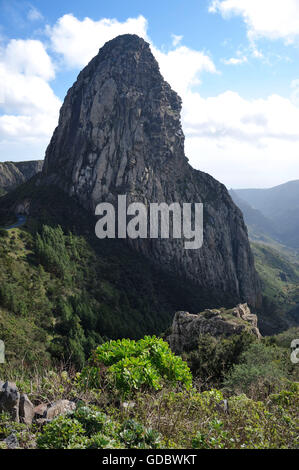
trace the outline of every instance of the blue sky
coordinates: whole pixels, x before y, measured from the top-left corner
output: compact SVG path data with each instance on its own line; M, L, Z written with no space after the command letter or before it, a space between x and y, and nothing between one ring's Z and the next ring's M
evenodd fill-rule
M149 42L165 78L183 99L182 124L186 139L186 153L193 166L211 174L229 187L269 187L299 177L299 0L165 0L161 1L79 0L44 1L0 0L0 161L43 158L46 146L57 123L59 109L67 90L75 80L79 72L106 41L119 34L137 33Z

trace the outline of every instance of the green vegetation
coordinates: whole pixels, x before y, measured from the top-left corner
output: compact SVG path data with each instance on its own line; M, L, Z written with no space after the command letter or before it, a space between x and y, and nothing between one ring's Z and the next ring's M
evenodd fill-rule
M94 348L108 338L130 337L138 339L145 334L160 333L170 325L173 312L183 304L182 295L176 287L177 280L172 280L160 273L142 258L137 255L131 256L130 250L125 247L115 247L115 254L111 253L105 244L99 244L95 248L85 237L62 231L62 227L39 226L33 219L24 227L3 232L0 237L0 337L5 341L7 360L24 360L29 364L34 361L42 363L51 359L70 361L78 366L82 366L86 358Z
M181 358L172 355L161 339L146 337L140 341L110 341L97 348L91 357L89 365L80 373L63 370L44 370L42 377L35 371L26 371L20 368L17 383L20 389L25 392L35 404L64 397L76 401L76 409L66 414L58 416L46 424L36 423L30 426L13 423L8 415L0 414L0 448L7 448L4 440L13 432L21 448L57 449L146 448L240 449L245 448L269 449L274 448L298 448L298 421L299 387L294 380L298 379L298 368L285 360L290 350L281 345L286 338L278 336L273 339L248 342L243 337L241 348L235 346L235 351L239 359L230 367L223 361L227 372L218 388L211 387L205 391L200 391L195 377L191 387L191 375ZM108 377L113 367L125 359L145 357L162 379L156 388L147 383L149 374L146 365L142 370L134 360L127 369L121 368L122 379L109 381ZM163 375L164 370L163 361L167 355L177 360L173 369L178 375L174 381ZM131 384L136 372L142 379L142 383L130 388L130 401L124 401L124 384ZM97 374L97 381L85 380L92 367ZM226 361L232 362L224 338L222 347L226 354ZM244 383L246 394L239 387L244 379L254 379ZM269 377L280 380L269 387ZM253 364L260 374L252 374ZM262 380L264 384L263 388L255 386ZM188 387L181 387L180 382L186 383ZM10 373L16 375L16 369L11 369ZM129 382L122 380L127 374ZM236 338L231 342L237 345ZM210 364L206 363L207 371Z
M77 405L73 412L53 419L50 423L27 426L15 423L5 414L0 415L0 441L14 433L21 448L209 448L298 448L298 365L290 362L290 341L299 337L299 329L294 327L279 334L272 335L294 323L299 299L298 295L299 267L271 248L257 244L253 245L257 269L262 277L264 296L260 325L273 336L259 340L249 333L228 337L199 336L196 349L178 357L171 352L166 342L154 335L165 334L176 310L199 311L211 306L211 298L206 298L189 284L158 270L142 256L118 241L107 243L95 239L88 224L83 221L80 230L69 223L56 225L66 214L56 205L53 209L56 217L50 218L48 210L37 219L32 218L21 228L0 232L0 338L4 340L6 348L6 364L0 364L0 378L14 381L35 405L62 399L74 400ZM5 442L0 442L0 448L6 448Z
M90 359L88 365L83 371L81 375L82 382L94 387L102 387L108 384L112 389L114 388L123 396L128 396L133 394L137 390L143 390L150 389L159 390L166 384L181 384L187 388L190 388L192 384L192 377L188 367L182 359L172 353L167 343L161 339L146 336L145 338L137 341L126 339L108 342L97 348Z
M259 319L262 331L267 334L274 334L275 332L284 330L291 326L299 323L299 264L290 260L286 255L266 245L256 243L252 243L252 248L255 259L255 265L262 282L263 301L263 305L260 311Z
M110 417L101 411L95 406L87 406L81 402L74 413L69 414L69 416L59 416L50 423L45 425L42 431L38 434L37 441L37 447L41 449L63 449L84 448L88 449L111 448L155 448L159 447L160 435L150 428L148 428L132 419L129 419L121 421Z

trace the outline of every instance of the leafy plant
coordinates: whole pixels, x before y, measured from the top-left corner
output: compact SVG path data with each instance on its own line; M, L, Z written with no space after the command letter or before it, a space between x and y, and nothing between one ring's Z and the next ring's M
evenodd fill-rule
M87 367L83 369L81 376L82 383L91 387L100 387L106 383L113 387L124 396L129 395L137 390L148 388L156 390L161 389L164 383L168 383L174 385L180 384L186 388L190 388L192 384L192 376L188 366L180 357L174 355L170 349L168 343L154 336L152 337L146 336L145 338L138 341L126 339L107 342L97 348L93 353L90 359Z
M81 423L75 419L61 415L56 418L52 421L44 426L43 432L38 435L37 440L37 446L41 449L53 449L74 448L78 447L81 448L87 444L87 439L85 436L85 431Z

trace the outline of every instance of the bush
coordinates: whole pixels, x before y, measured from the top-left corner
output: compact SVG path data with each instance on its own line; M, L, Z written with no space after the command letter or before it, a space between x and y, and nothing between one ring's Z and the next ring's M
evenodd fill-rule
M211 387L217 387L221 386L225 376L235 363L239 361L242 353L247 350L251 343L256 341L255 337L247 332L246 332L226 338L217 338L208 334L199 336L197 349L187 354L187 361L193 375L196 378L201 389L207 389Z
M125 339L107 342L97 348L93 353L90 359L87 367L83 369L81 376L82 383L90 387L98 388L106 384L113 388L124 396L129 395L138 390L149 389L159 390L165 383L176 385L180 384L184 387L189 388L192 386L192 376L187 364L183 361L181 357L175 356L171 351L168 344L164 340L147 336L139 341Z
M53 420L53 421L45 425L42 433L40 433L37 439L37 447L41 449L53 449L76 448L76 447L81 448L87 446L87 439L85 436L85 431L81 423L75 419L61 415Z
M289 361L289 352L275 346L268 345L261 342L251 344L248 350L241 355L240 364L236 364L228 373L224 381L224 386L232 392L237 394L244 393L253 398L263 399L272 393L286 387L288 381L289 375L288 365L285 361ZM289 364L290 369L292 364Z
M126 420L121 424L104 413L99 410L96 406L88 406L80 403L74 412L54 418L52 422L47 424L39 434L37 438L37 446L41 449L63 449L84 448L91 449L114 448L158 448L161 439L159 434L154 430L132 419Z

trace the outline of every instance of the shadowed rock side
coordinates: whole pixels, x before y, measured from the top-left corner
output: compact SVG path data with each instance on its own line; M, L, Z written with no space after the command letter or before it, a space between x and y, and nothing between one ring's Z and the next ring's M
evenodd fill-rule
M242 300L256 306L259 296L259 284L241 211L234 204L225 187L207 174L193 169L184 154L184 137L180 123L181 100L160 74L158 64L145 41L134 35L122 35L105 44L98 54L80 73L76 82L68 92L61 110L59 122L46 152L42 183L56 184L92 213L99 202L106 201L116 204L117 195L126 193L128 202L136 201L146 203L204 202L204 243L202 248L197 250L184 250L184 240L127 240L133 247L172 272L177 272L196 284L207 295L211 295L211 305L235 305Z

